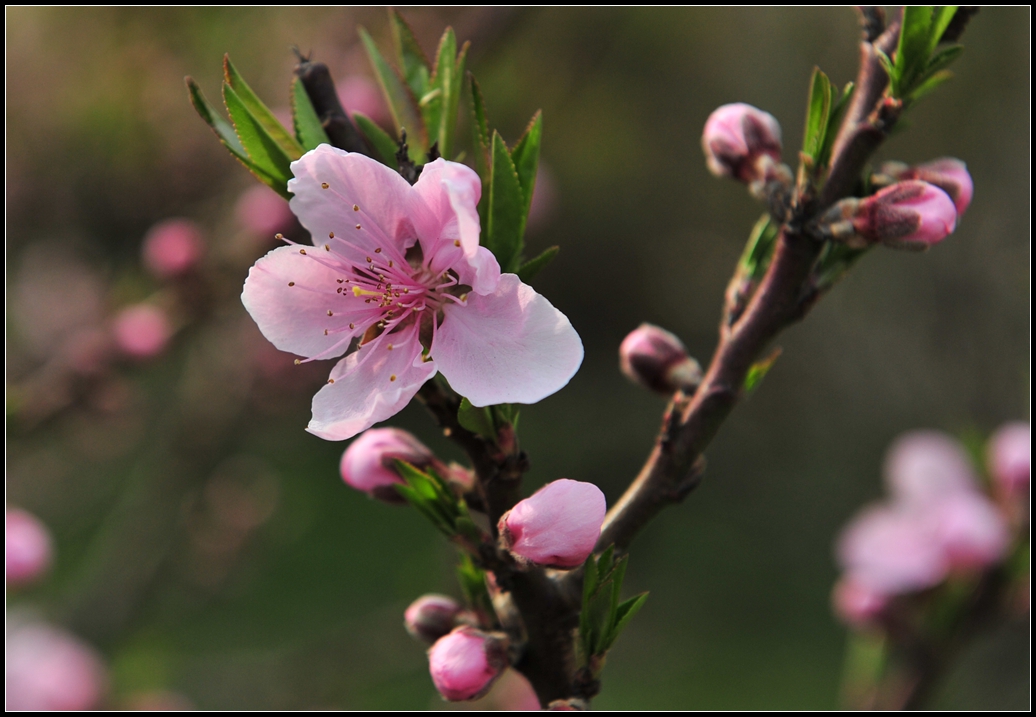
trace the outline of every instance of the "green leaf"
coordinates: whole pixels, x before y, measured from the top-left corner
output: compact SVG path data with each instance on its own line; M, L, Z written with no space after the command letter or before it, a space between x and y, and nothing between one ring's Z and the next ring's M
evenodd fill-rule
M322 144L330 144L330 141L323 127L301 80L296 76L292 82L292 109L294 129L299 142L306 151L311 150Z
M899 97L900 77L900 71L895 66L891 59L882 51L878 48L874 48L876 56L889 78L890 85L888 90L893 97Z
M755 363L750 367L745 379L744 386L745 393L749 393L755 389L772 367L783 351L778 346L765 358Z
M602 586L605 581L609 579L614 568L614 559L615 547L612 545L605 550L597 560L598 582Z
M484 178L489 177L489 155L491 143L491 139L489 131L488 118L484 101L480 88L474 76L469 72L472 103L473 124L472 124L475 137L475 146L477 158L479 162L479 174Z
M925 68L924 73L926 77L945 68L959 57L965 48L961 45L950 45L935 53L928 62Z
M496 430L493 423L490 407L474 407L467 398L463 398L458 411L458 422L466 429L491 441L496 441Z
M929 38L932 24L933 6L904 6L899 43L896 51L895 64L900 88L905 89L911 86L917 73L923 68L930 55Z
M292 161L299 158L304 152L303 148L258 97L233 65L227 53L224 57L224 71L225 81L234 91L241 102L247 109L253 118L280 147L283 151Z
M384 59L373 40L363 27L359 27L359 33L377 78L387 99L397 131L401 128L406 128L412 157L416 163L421 163L426 155L428 146L428 136L414 94L395 69Z
M422 111L431 142L438 142L438 148L441 155L447 158L452 157L453 132L456 121L456 111L460 86L457 81L456 74L457 45L455 35L451 27L447 27L439 43L434 71L429 86L429 95L436 94L426 105L422 99Z
M253 116L230 85L224 83L223 88L224 101L239 140L247 153L251 164L247 166L254 171L257 177L286 197L290 197L286 187L287 181L293 176L290 169L292 159Z
M932 75L919 84L910 92L909 97L910 101L916 101L929 94L941 85L953 77L953 73L947 70L943 70Z
M635 615L638 613L645 603L649 593L644 592L625 601L618 606L616 613L616 620L610 632L611 642L607 647L611 646Z
M542 137L542 111L537 111L511 153L511 158L516 170L525 199L524 212L526 219L531 205L537 175L539 154Z
M206 99L197 83L191 77L185 78L192 104L201 118L209 125L224 146L250 171L265 184L272 187L284 196L288 197L286 186L278 188L279 180L255 166L242 145L232 125L224 119L218 112Z
M854 90L854 83L848 82L829 113L828 126L825 133L823 145L816 159L818 167L826 167L829 161L831 151Z
M615 640L614 630L617 620L617 613L626 567L628 563L628 556L624 556L616 562L611 579L611 587L609 597L609 607L601 639L601 650L607 650Z
M543 251L540 255L522 264L516 273L523 282L528 283L534 277L554 259L560 250L560 246L552 246Z
M486 245L498 260L502 272L514 272L517 268L523 245L522 239L525 225L525 201L516 170L505 143L498 132L494 131L492 140L491 173L487 218Z
M928 55L931 55L940 41L947 28L952 21L958 9L958 6L939 6L934 8L931 22L928 47Z
M768 212L761 216L752 229L739 263L742 271L747 278L756 279L765 272L779 228L772 220Z
M361 133L373 148L381 162L398 171L398 163L395 155L398 148L397 142L368 117L359 112L353 112L353 118Z
M819 68L815 66L811 81L806 123L803 139L803 152L815 161L823 147L831 106L831 99L832 91L829 79Z
M416 97L421 97L428 91L430 71L430 64L416 39L410 26L396 10L390 8L389 12L391 29L397 53L397 58L405 81Z

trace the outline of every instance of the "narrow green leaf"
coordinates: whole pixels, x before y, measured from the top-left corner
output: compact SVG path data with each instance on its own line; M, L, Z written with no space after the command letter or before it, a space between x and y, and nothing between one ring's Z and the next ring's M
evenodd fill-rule
M924 74L926 77L945 68L958 58L965 48L961 45L950 45L935 53L930 59L924 70Z
M471 92L474 142L474 148L476 155L477 170L485 183L490 175L490 156L491 138L489 133L488 118L484 101L480 88L474 76L468 72Z
M286 183L293 176L290 170L291 159L258 121L251 114L235 92L228 84L224 83L223 94L225 103L236 133L250 160L249 168L257 170L256 175L284 196L288 197Z
M944 33L956 14L959 6L938 6L934 8L931 23L928 46L928 54L929 56L934 52Z
M196 82L190 77L185 77L185 82L188 88L191 102L199 116L206 122L229 151L243 161L250 161L231 124L227 122L207 100Z
M614 637L613 633L618 619L617 611L620 603L621 590L628 561L628 556L624 556L616 562L611 579L611 586L609 598L609 609L602 633L602 643L603 649L607 649L613 641Z
M299 158L304 152L302 145L282 126L280 122L258 97L240 74L230 60L228 53L224 55L224 69L225 81L234 91L253 118L280 147L283 151L292 161Z
M780 347L776 347L767 357L753 364L750 368L745 378L744 387L745 392L749 393L755 389L772 367L783 351Z
M894 97L899 97L900 77L900 71L886 54L878 48L874 48L876 56L889 78L890 85L889 90L890 94Z
M397 53L397 59L405 81L417 98L422 96L429 90L430 63L416 39L410 26L396 10L390 8L389 13L393 38Z
M463 398L458 411L458 422L466 429L491 441L496 441L496 431L492 419L491 411L487 408L481 407L474 407L467 398Z
M395 155L398 148L397 142L371 119L359 112L353 112L353 118L358 128L377 154L380 161L393 169L398 171L398 163Z
M933 10L932 6L904 6L899 42L896 52L895 67L898 73L898 85L904 89L911 86L917 73L927 61L930 53L928 45L932 21Z
M542 111L537 111L531 120L523 134L512 150L511 155L525 199L524 213L527 218L532 199L537 175L539 155L542 136Z
M597 562L598 578L598 583L602 586L609 579L614 568L614 562L613 562L615 550L614 545L611 545L602 553Z
M552 246L543 251L540 255L522 264L516 273L523 282L528 283L533 278L554 259L560 250L560 246Z
M829 79L819 68L815 66L811 81L806 123L803 139L803 152L810 157L815 160L822 149L828 125L828 120L831 107L831 96L832 92Z
M377 78L388 101L389 106L397 131L401 128L405 128L408 134L408 143L415 163L423 162L428 146L428 136L414 94L395 69L384 59L373 40L363 27L359 27L359 33Z
M463 92L467 53L470 47L470 41L465 41L455 59L453 72L450 81L451 87L447 98L444 102L444 117L448 119L448 124L444 125L446 127L445 146L449 151L448 155L444 150L440 153L448 158L452 155L456 136L456 126L458 118L461 96ZM463 154L463 150L455 160L459 162Z
M825 135L823 145L817 157L817 165L822 168L827 168L833 144L840 128L854 90L854 83L848 82L837 101L833 105L829 114L828 125Z
M943 70L933 74L918 85L910 92L909 97L910 101L916 101L929 94L941 85L953 77L953 73L948 70Z
M516 170L505 143L498 133L494 131L491 160L492 164L487 217L486 245L498 260L502 272L514 272L517 268L523 245L522 239L525 225L525 201Z
M323 127L301 80L296 76L292 82L292 109L294 129L298 141L306 151L314 149L321 144L330 144L330 141Z
M761 216L752 229L739 262L742 271L747 278L756 279L765 271L773 245L778 233L779 228L772 220L768 212Z
M436 55L436 63L429 85L430 91L439 93L421 109L429 135L430 141L438 142L438 148L442 156L450 158L452 150L452 133L455 117L451 120L448 109L456 104L452 97L454 86L455 63L457 52L456 37L451 27L447 27L440 40Z
M638 613L645 603L649 593L645 592L631 598L625 601L618 606L617 613L617 618L614 626L610 632L611 642L607 645L605 649L609 648L618 637L634 616Z

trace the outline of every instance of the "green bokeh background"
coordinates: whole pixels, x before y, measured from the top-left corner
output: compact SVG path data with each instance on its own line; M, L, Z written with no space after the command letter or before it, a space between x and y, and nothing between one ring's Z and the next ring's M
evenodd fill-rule
M627 579L628 591L651 590L651 598L609 656L598 709L820 709L836 707L845 633L829 613L833 536L861 504L879 497L882 452L898 433L921 426L984 435L1006 420L1029 420L1030 11L984 7L966 31L955 79L910 111L908 128L883 146L878 158L918 162L951 154L969 163L976 198L956 234L927 254L874 251L806 319L779 338L785 352L758 391L737 409L709 449L706 481L683 505L665 512L636 540ZM235 298L248 261L221 265L220 310L207 324L188 328L164 359L125 374L135 398L124 412L101 418L73 410L31 430L8 424L8 502L33 510L54 529L59 554L55 572L42 586L9 598L9 606L33 604L97 643L112 666L113 705L144 689L174 689L204 709L424 709L443 707L429 680L423 651L401 630L402 610L424 591L455 592L452 551L414 512L373 502L341 485L336 466L343 447L303 433L312 391L332 364L317 368L314 382L278 394L276 410L252 412L234 381L237 345L221 341L244 311ZM475 44L468 65L480 81L493 123L513 142L536 108L545 111L544 159L557 189L551 220L528 235L529 254L558 243L562 253L533 283L571 319L586 345L584 366L564 391L522 411L521 439L533 462L526 490L560 477L595 482L613 502L643 462L657 429L663 402L626 382L617 370L617 344L642 320L677 332L704 363L714 346L723 289L760 208L734 183L711 178L701 157L700 132L708 113L720 104L742 100L772 112L783 125L787 157L799 145L809 74L817 64L840 86L855 75L857 26L850 9L420 10L405 12L429 54L446 23ZM140 239L154 221L181 214L202 222L214 254L233 231L232 201L252 180L222 149L190 107L181 78L190 73L215 100L224 51L271 105L286 104L294 43L329 64L336 77L369 72L355 33L360 23L387 46L388 26L382 10L7 9L8 281L32 245L54 242L99 268L117 297L134 295ZM277 490L276 509L231 562L207 573L181 516L207 479L229 465L267 473ZM937 704L958 708L1025 707L1028 703L1028 623L999 625L975 640L938 691ZM447 457L461 458L416 404L392 419ZM9 385L32 368L18 357L20 329L8 309Z

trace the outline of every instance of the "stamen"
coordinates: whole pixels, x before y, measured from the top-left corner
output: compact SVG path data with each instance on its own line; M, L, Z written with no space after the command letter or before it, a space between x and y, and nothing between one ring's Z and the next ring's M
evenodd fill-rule
M333 312L330 310L328 310L327 313L328 317L333 316Z
M387 350L391 351L393 348L393 343L392 345L391 343L387 345Z
M295 282L293 281L289 281L288 284L289 287L293 287L295 284Z
M282 233L278 233L274 235L275 240L281 241L279 240L284 240L284 236Z
M456 247L460 247L461 245L461 244L460 240L455 240L454 242L454 246Z
M359 209L358 205L354 204L353 207L353 211L359 211Z
M329 384L333 384L335 382L333 378L329 378L328 381Z
M330 232L329 233L329 238L333 239L334 237L335 236L333 231L332 231Z
M375 253L381 253L382 251L382 247L381 249L380 247L375 249Z
M327 336L328 334L328 329L325 329L324 331L324 335Z
M321 184L321 188L326 190L327 189L329 188L329 184L325 182L322 182Z
M325 244L324 246L325 250L329 252L330 251L329 246L330 245ZM333 238L333 233L332 236Z
M305 255L306 255L306 251L304 249L300 249L300 254Z
M301 362L300 359L295 359L294 361L294 365L300 365Z
M394 373L390 377L390 381L392 382L396 381L397 377Z
M360 224L356 224L355 227L358 230L362 229Z

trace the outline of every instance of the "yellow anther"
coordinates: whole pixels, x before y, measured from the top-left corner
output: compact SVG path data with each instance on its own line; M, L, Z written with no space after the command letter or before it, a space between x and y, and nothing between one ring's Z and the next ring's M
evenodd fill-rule
M330 251L329 246L330 245L325 244L324 247L326 251Z
M355 227L358 230L362 229L360 224L356 224Z
M321 185L322 189L327 189L329 188L329 184L325 182L322 182Z
M390 377L390 381L394 382L397 378L398 377L394 374L393 373Z
M333 231L332 231L330 232L329 233L329 238L333 239L334 237L335 236Z
M305 255L306 255L306 251L304 249L300 249L300 254Z
M328 317L333 316L333 312L330 310L328 310L327 313Z
M333 378L329 378L328 382L329 384L333 384L335 382Z
M294 361L294 365L300 365L301 361L299 359L295 359Z
M355 324L351 322L349 324L349 328L351 329L355 329Z
M284 238L283 234L279 233L277 233L274 238L279 241L279 240L283 240Z
M375 253L380 253L382 252L382 248L378 247L380 248L375 249Z
M393 348L393 343L392 345L391 343L387 345L387 350L390 350L390 352Z
M380 296L381 292L363 289L358 286L353 286L352 289L353 294L357 297L362 296Z
M353 211L359 211L359 206L354 204L353 207Z

